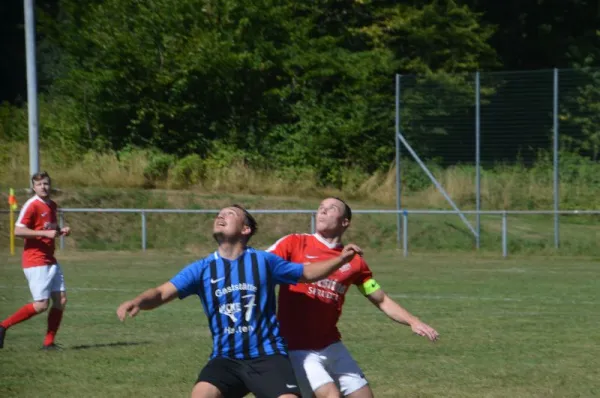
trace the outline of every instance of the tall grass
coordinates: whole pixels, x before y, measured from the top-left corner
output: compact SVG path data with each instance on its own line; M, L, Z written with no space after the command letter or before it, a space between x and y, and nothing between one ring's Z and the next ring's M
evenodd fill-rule
M114 153L102 153L88 152L79 156L67 156L62 156L51 149L40 147L40 169L48 171L60 187L102 187L125 188L139 188L144 186L143 172L148 163L148 154L143 151L133 151L124 156L119 156ZM0 145L0 180L4 186L24 187L29 178L28 148L26 143L12 143Z
M260 170L250 167L238 158L226 163L203 159L195 155L182 159L146 150L135 149L121 152L90 152L79 154L54 152L47 148L41 148L41 168L50 172L58 187L156 188L194 191L200 193L237 193L278 196L319 197L326 195L340 195L365 202L372 206L393 206L396 201L396 171L394 167L367 176L356 170L347 170L345 184L340 188L320 186L315 173L310 170ZM530 168L520 164L497 165L483 169L481 177L481 200L483 209L547 209L553 206L552 166L547 156L541 155L537 163ZM560 204L563 209L600 208L600 164L573 155L563 154L560 165ZM402 206L409 208L448 208L449 204L421 169L411 162L402 164ZM456 166L444 168L432 164L429 169L460 208L473 208L475 204L475 168L471 166ZM25 143L0 143L0 187L24 187L28 179L28 149Z

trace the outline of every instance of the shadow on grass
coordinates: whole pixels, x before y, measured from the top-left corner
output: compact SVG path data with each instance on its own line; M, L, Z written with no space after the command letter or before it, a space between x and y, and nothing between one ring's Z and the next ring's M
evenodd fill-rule
M143 345L151 343L147 341L143 341L141 342L115 342L111 343L91 344L78 345L76 346L70 347L70 349L79 350L85 349L102 348L109 347L132 346Z

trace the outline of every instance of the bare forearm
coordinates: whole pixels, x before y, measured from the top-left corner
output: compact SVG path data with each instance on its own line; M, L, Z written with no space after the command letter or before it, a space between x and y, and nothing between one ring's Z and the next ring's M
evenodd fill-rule
M162 295L159 289L155 288L151 288L141 294L131 301L136 305L142 310L150 310L158 307L163 304L167 301Z
M29 228L25 227L16 227L15 230L15 236L23 238L38 237L45 237L46 235L46 231L44 230L33 230Z
M418 318L413 315L405 309L396 303L391 300L385 300L379 307L380 310L385 313L388 317L396 322L409 326L413 324L418 321Z
M343 257L339 256L329 260L304 265L303 277L301 282L314 282L322 279L326 277L335 271L343 265L346 261Z

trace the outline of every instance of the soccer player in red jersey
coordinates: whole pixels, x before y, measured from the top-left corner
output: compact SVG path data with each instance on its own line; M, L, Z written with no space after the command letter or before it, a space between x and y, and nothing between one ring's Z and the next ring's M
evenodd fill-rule
M278 317L283 337L287 340L290 357L303 397L336 397L368 398L374 396L362 371L342 342L337 323L341 315L345 295L351 285L356 285L361 293L390 318L398 323L410 326L413 332L434 341L439 337L438 332L407 311L386 294L375 280L369 267L362 257L357 256L326 279L313 283L300 283L296 285L281 285L278 300ZM350 207L340 198L327 198L321 203L317 213L315 234L291 234L280 239L267 250L289 261L310 263L338 256L343 247L342 236L350 224L352 215Z
M24 204L15 225L15 235L24 238L24 249L22 259L22 265L34 301L25 305L0 323L0 348L3 348L4 340L7 329L36 315L46 311L49 306L49 299L52 299L52 305L48 317L47 331L42 348L47 349L55 349L59 347L53 342L60 325L67 299L66 298L64 278L61 268L54 257L55 245L55 238L61 235L68 236L71 232L69 227L59 228L57 220L57 204L50 199L51 183L50 177L45 171L33 175L31 181L35 195Z

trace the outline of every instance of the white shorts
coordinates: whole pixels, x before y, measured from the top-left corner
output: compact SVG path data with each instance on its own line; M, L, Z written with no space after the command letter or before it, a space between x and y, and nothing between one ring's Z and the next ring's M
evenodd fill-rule
M340 342L336 342L321 350L316 351L308 350L293 350L289 351L289 357L293 367L303 397L312 397L314 392L320 387L328 383L335 383L343 395L346 396L369 384L358 365L344 345Z
M23 270L28 281L30 290L34 301L46 300L50 298L52 292L65 292L65 287L64 276L59 264L53 264L55 265L39 266L24 268Z

